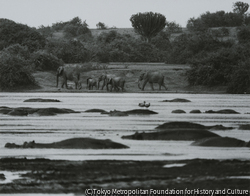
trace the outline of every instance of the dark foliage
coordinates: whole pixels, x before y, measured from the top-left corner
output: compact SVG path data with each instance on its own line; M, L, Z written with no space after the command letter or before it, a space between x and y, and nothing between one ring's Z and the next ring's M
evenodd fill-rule
M244 62L240 62L237 66L233 67L233 69L228 86L227 91L227 92L232 93L242 94L250 91L250 58Z
M80 63L89 61L91 57L90 58L90 53L84 46L84 45L81 41L75 40L50 40L45 47L45 49L48 53L52 53L54 55L59 59L61 59L66 63Z
M45 71L52 70L57 70L58 67L63 65L63 61L52 54L42 50L40 51L34 52L31 57L31 59L35 67L35 70L41 70Z
M166 19L164 15L157 13L150 12L146 12L144 13L139 13L131 16L130 20L135 31L135 32L139 34L148 41L149 41L154 37L161 31L165 28L166 24Z
M166 52L169 48L170 44L168 37L164 37L165 35L164 33L160 34L151 40L150 44L142 40L134 38L129 35L121 35L115 31L111 31L107 33L103 33L98 36L96 45L99 46L93 50L96 50L95 59L101 62L110 62L108 61L115 62L160 62L165 61L167 57Z
M196 58L191 61L192 65L191 64L191 69L187 72L187 76L188 80L191 85L207 85L211 86L222 85L228 85L228 92L233 93L240 93L247 92L247 88L249 91L250 74L249 69L250 71L250 65L249 61L250 55L250 50L249 43L242 45L235 45L229 48L222 48L216 51L217 52L212 52L208 53L205 57Z
M28 67L28 61L24 60L24 59L17 55L13 55L7 52L1 52L0 55L0 75L1 73L0 82L0 89L8 89L26 85L35 85L35 80L31 73L29 68Z
M243 44L244 43L250 42L250 24L249 26L245 26L241 27L238 33L237 32L237 36L239 43Z
M187 26L188 30L193 31L198 31L203 32L208 30L208 28L215 27L232 27L241 26L242 24L243 19L243 15L238 13L231 13L233 12L226 13L223 11L218 11L214 13L207 12L199 17L197 18L190 18L188 21ZM250 21L250 16L246 16L245 19L245 23L248 25Z
M234 44L230 41L220 41L212 36L211 34L207 33L193 33L191 34L183 34L179 36L171 43L172 45L172 49L170 53L170 59L169 59L171 63L189 63L192 59L197 57L206 55L206 53L215 51L221 48L228 47L230 47Z
M30 51L31 52L35 51L35 50L43 48L45 45L45 38L39 33L36 30L29 27L27 25L19 24L7 19L0 19L0 50L9 46L13 44L19 44L23 46L27 46Z

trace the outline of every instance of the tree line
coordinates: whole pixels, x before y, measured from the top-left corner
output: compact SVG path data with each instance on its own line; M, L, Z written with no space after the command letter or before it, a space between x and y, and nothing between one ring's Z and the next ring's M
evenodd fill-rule
M105 31L96 37L92 36L91 32L86 22L77 17L67 22L59 22L46 27L41 26L37 29L28 27L27 25L19 24L7 19L0 19L0 73L6 77L1 77L0 82L2 89L25 83L26 80L35 81L31 73L36 70L55 70L64 63L75 63L98 62L102 63L115 62L163 62L175 64L191 64L191 70L187 72L187 79L191 85L207 85L211 86L222 85L227 85L229 93L243 93L249 88L250 80L250 50L250 15L245 12L248 10L248 4L237 1L234 5L234 12L225 13L224 11L220 11L213 13L207 12L196 18L192 18L188 21L187 26L188 31L183 32L181 26L173 22L168 22L163 14L149 12L143 13L138 13L131 16L130 20L135 31L140 36L139 38L126 34L121 34L114 30ZM237 32L235 37L229 39L229 32L231 28L227 27L235 27ZM27 73L23 82L14 81L10 82L14 77L19 77ZM174 32L179 34L173 41L171 38ZM8 74L15 69L14 73ZM62 35L59 37L55 36L58 34Z

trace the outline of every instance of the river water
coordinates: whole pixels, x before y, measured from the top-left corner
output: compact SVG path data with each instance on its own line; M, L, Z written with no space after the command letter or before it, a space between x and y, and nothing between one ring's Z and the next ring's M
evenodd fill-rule
M41 158L75 160L96 160L100 159L119 160L174 160L200 158L207 159L235 159L250 160L250 148L233 148L205 147L189 146L193 141L146 141L130 140L120 139L124 135L130 135L137 131L148 131L153 129L157 126L166 122L177 121L185 121L203 124L204 125L216 125L220 124L226 126L234 127L234 129L225 131L219 130L213 132L223 136L233 137L246 141L250 141L250 130L238 130L239 124L250 124L250 95L212 94L180 94L158 93L154 94L144 93L37 93L0 93L0 106L17 107L47 108L48 107L67 108L81 112L72 114L59 114L55 116L43 117L45 116L11 116L0 114L0 157L14 157ZM63 149L10 149L4 148L5 143L9 142L18 144L22 144L26 141L30 141L35 140L36 143L46 143L55 142L75 137L88 137L100 139L109 139L126 145L130 147L129 149L107 149L103 150L81 149L77 150ZM151 103L150 109L159 113L155 115L133 115L121 117L113 117L97 113L85 113L86 110L96 108L108 111L113 110L126 110L139 109L138 104L144 101ZM232 109L241 114L209 114L205 113L197 114L190 114L189 111L197 109L203 112L209 110ZM62 102L45 103L43 102L24 102L24 100L32 98L42 98L57 99ZM160 101L174 99L177 98L185 98L192 102L180 103L162 102ZM184 114L172 114L172 110L181 109L187 112Z

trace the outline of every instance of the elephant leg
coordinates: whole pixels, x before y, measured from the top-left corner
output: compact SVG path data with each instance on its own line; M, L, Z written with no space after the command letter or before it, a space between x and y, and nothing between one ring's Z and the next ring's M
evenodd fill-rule
M144 91L144 88L147 82L148 81L144 82L142 87L142 91Z
M67 80L68 79L65 79L65 83L66 89L68 89Z
M154 92L153 84L154 83L150 83L151 88Z
M164 82L162 85L165 89L165 90L169 89L165 86Z
M102 91L105 85L105 81L103 81L102 87L101 89Z

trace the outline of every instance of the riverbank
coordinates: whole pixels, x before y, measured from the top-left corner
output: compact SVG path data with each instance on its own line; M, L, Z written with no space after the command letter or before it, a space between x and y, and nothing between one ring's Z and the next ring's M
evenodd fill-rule
M140 191L154 189L154 191L160 190L173 191L185 191L192 195L190 191L219 190L224 191L229 194L237 193L234 191L241 191L245 190L247 196L250 188L249 184L250 172L249 174L250 161L230 160L205 160L199 159L175 161L115 161L109 160L87 161L70 161L60 160L38 159L30 159L23 158L19 159L11 158L0 159L1 170L20 171L26 171L20 175L21 179L17 179L13 182L1 185L0 192L3 193L67 193L84 194L87 189L90 193L94 188L96 191L105 190L109 191L116 190L135 190Z
M60 89L61 79L60 77L59 84L59 88L56 87L56 72L50 71L38 71L33 74L38 86L23 87L19 88L10 89L4 92L67 92L71 93L75 92L80 93L84 92L85 93L106 93L106 90L99 90L94 87L93 91L87 89L87 78L91 77L97 79L104 73L110 74L122 77L124 77L126 81L125 84L125 93L144 93L142 92L151 93L180 93L221 94L226 93L226 86L218 86L214 87L202 86L189 86L186 76L186 71L190 69L190 65L177 65L161 63L110 63L103 69L94 69L90 71L81 71L81 81L83 88L80 90L75 90L75 86L72 81L68 81L69 89L61 88ZM159 87L158 84L154 84L154 91L152 91L149 83L145 86L145 90L141 91L138 87L138 79L142 71L149 71L147 70L161 71L165 78L165 85L169 88L165 91L163 87L161 91L158 90ZM119 92L112 92L115 93L121 93Z

